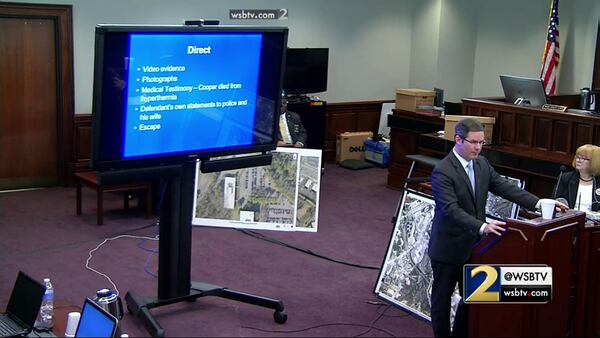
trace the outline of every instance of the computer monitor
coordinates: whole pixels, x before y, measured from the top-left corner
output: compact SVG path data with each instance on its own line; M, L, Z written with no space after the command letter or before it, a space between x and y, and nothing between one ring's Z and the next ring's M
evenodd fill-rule
M323 92L327 90L329 49L327 48L287 48L283 88L287 94L306 94Z
M500 79L505 96L505 100L507 103L511 103L528 106L539 107L547 103L546 93L545 92L543 82L540 78L530 78L506 75L500 75Z

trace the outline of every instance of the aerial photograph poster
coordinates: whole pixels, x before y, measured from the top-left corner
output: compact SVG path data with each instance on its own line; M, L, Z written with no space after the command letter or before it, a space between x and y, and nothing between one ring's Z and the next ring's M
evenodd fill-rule
M196 190L194 198L194 206L193 225L266 230L317 232L321 168L321 150L280 147L273 151L272 165L210 173L201 173L197 167L196 174Z

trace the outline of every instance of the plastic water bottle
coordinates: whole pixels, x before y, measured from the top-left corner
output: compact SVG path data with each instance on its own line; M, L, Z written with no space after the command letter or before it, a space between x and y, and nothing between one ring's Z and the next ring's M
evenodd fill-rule
M44 278L43 282L46 287L38 318L36 321L35 327L39 329L53 329L53 310L54 292L53 287L49 278Z

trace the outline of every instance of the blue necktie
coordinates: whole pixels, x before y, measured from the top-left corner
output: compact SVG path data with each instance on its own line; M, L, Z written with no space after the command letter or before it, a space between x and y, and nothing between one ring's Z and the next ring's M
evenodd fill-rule
M468 175L471 185L474 195L475 193L475 178L473 166L473 161L470 161L467 165L467 171Z

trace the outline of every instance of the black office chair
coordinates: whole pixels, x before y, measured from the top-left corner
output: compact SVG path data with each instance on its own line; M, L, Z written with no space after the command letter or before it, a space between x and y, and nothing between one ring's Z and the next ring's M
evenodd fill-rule
M406 155L406 159L413 160L410 167L403 187L403 192L408 188L408 184L411 183L416 184L431 181L431 176L423 177L411 177L416 165L421 164L434 168L441 159L425 155L417 154L412 154L410 155ZM397 206L396 211L392 219L392 223L395 224L396 220L396 215L398 215L399 210L401 206L402 195Z
M458 103L446 101L444 103L444 113L447 115L462 115L462 103Z
M435 167L440 160L440 159L425 155L417 154L411 155L406 155L406 159L413 160L411 165L404 184L403 189L407 189L408 183L417 183L429 181L431 177L412 177L413 170L417 164L423 164L431 167Z

